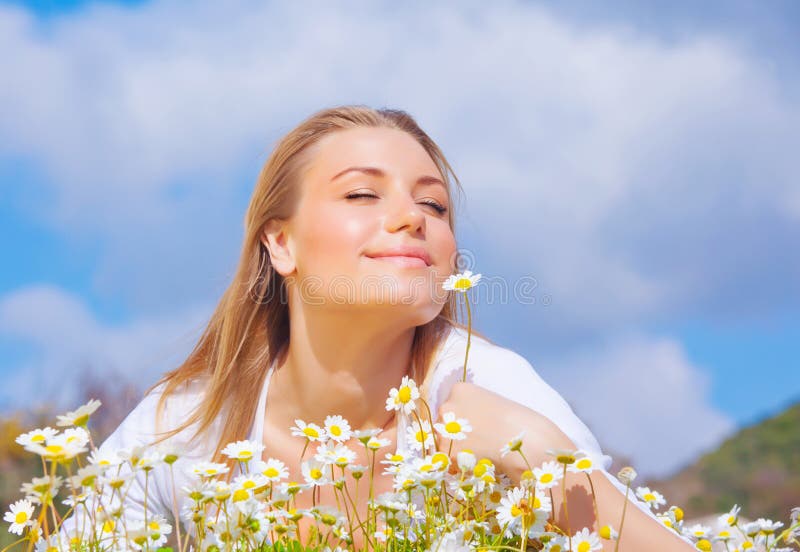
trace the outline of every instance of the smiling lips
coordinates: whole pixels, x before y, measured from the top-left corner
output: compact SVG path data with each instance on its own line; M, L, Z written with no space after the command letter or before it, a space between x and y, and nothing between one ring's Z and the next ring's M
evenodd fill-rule
M401 266L414 267L426 267L431 265L430 257L424 249L419 247L401 246L387 249L377 253L370 254L366 255L371 258L389 261Z

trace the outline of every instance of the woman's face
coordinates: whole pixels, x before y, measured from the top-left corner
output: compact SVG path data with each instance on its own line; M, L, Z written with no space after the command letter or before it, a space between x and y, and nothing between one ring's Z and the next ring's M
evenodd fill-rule
M354 128L329 134L316 144L308 169L304 176L297 210L289 222L296 282L299 286L303 300L345 309L360 305L372 307L379 305L408 308L419 324L427 323L440 313L448 295L440 286L453 271L457 243L448 222L450 205L446 186L436 165L420 144L404 131L385 128ZM391 248L414 247L415 251L392 252ZM407 254L423 254L425 261Z

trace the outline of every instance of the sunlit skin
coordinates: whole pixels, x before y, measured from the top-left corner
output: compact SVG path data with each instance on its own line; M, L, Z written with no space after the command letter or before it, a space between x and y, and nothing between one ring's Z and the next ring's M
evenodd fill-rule
M296 418L321 425L328 414L344 415L353 428L385 428L381 436L396 442L396 418L384 408L387 395L409 373L411 348L415 327L431 321L441 312L446 296L435 290L454 271L456 244L446 213L439 213L428 201L449 209L448 196L437 167L423 147L403 131L383 128L356 128L329 134L316 145L308 171L303 176L297 208L290 220L270 222L262 235L273 266L287 281L290 318L290 341L280 358L270 384L264 426L265 456L281 459L289 466L291 480L302 481L298 462L304 442L288 433ZM436 418L449 409L469 419L474 429L467 442L459 445L494 460L499 469L518 479L521 472L517 454L499 459L500 447L522 427L529 429L524 451L531 462L542 463L545 448L573 448L572 442L547 418L530 409L470 383L458 383ZM620 550L684 550L686 546L635 509L629 507ZM432 258L430 267L409 267L366 256L396 245L422 246ZM618 491L595 475L595 492L608 513L621 512L623 499ZM569 508L573 531L592 524L591 513ZM376 469L375 496L391 489L391 477L378 475L383 469ZM366 510L367 476L361 482L357 501L362 519ZM322 490L320 503L335 505L336 500L329 485ZM368 464L369 457L356 441L357 464ZM311 491L298 495L298 507L311 506ZM382 171L351 171L338 178L333 177L352 167L368 167ZM358 531L354 536L357 550L365 545ZM300 524L304 539L309 523L304 519ZM313 443L303 459L311 458L316 447ZM379 459L395 445L380 450ZM364 193L376 197L346 197ZM612 515L607 522L619 524Z

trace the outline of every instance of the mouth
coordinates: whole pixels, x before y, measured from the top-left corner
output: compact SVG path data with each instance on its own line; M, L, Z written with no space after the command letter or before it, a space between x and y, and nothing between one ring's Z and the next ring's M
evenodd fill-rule
M419 257L396 255L392 255L390 256L369 256L367 257L379 261L388 262L396 265L397 266L415 268L426 268L430 265L423 259Z

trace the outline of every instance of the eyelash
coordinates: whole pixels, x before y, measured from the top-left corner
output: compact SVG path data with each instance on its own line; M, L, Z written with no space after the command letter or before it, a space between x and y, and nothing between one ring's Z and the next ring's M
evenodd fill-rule
M432 207L436 210L439 215L443 214L447 212L447 208L434 201L426 201L422 202ZM353 199L363 197L372 197L374 198L379 197L373 194L359 193L351 193L345 197L349 199Z

